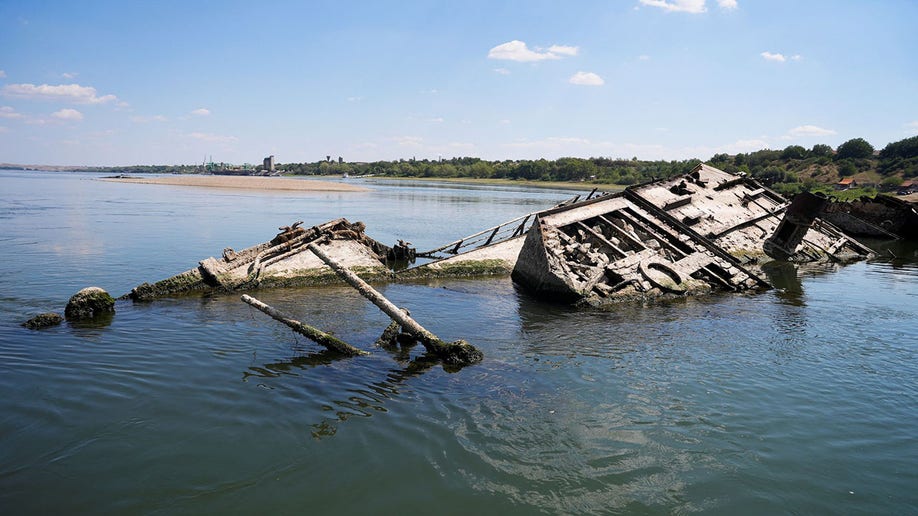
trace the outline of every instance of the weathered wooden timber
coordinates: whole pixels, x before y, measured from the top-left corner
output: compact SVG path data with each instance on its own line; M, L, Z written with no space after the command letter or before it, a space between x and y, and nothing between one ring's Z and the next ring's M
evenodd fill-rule
M776 257L793 262L810 262L822 260L844 261L865 258L871 251L818 218L801 216L801 209L790 210L795 217L778 230L789 204L783 197L748 178L727 173L706 165L699 165L689 175L639 185L617 193L539 213L525 240L512 274L513 280L541 297L573 303L599 306L623 300L705 293L715 290L737 291L770 288L757 266ZM765 241L772 235L771 254L766 253Z

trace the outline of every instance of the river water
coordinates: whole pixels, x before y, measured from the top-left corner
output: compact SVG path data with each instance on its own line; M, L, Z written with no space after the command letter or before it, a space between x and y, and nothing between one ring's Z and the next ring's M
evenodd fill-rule
M111 324L27 330L19 324L41 311L60 311L78 289L96 284L115 295L195 266L198 260L270 239L278 227L302 219L307 226L342 216L367 223L369 235L385 243L408 239L420 250L436 246L570 197L570 192L375 181L367 193L257 192L101 182L91 174L2 171L0 175L0 514L111 513L278 514L531 513L915 514L918 510L918 267L914 248L896 247L874 262L806 270L778 269L771 276L778 289L758 294L726 294L675 302L621 306L605 312L538 304L505 278L380 285L384 294L445 340L464 338L484 351L485 362L453 373L424 360L420 348L398 354L370 348L388 319L348 287L257 291L261 300L372 352L369 357L338 359L230 295L191 296L137 304L120 300Z

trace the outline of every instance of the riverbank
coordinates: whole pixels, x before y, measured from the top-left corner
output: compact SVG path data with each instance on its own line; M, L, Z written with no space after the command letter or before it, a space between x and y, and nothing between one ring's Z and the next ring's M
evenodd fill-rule
M594 189L604 192L614 192L624 190L626 186L611 184L598 184L583 182L541 181L481 178L471 178L415 177L373 176L366 179L403 180L433 182L442 182L455 184L529 187L551 189L564 189L582 191L590 191ZM352 176L352 179L361 179L360 176Z
M100 178L104 181L128 183L169 185L178 186L190 186L216 188L228 188L258 190L300 191L345 192L365 192L370 190L365 187L347 183L328 181L297 179L277 177L202 175L172 175L155 177L134 177Z

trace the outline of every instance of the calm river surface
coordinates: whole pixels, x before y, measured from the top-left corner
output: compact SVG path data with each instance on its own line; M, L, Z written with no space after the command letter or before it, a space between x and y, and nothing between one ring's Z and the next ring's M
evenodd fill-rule
M62 311L67 299L80 288L99 285L118 297L141 282L158 280L193 267L201 259L271 239L277 227L303 219L307 226L342 216L366 222L368 235L390 244L400 237L428 249L572 196L571 192L375 182L368 193L257 192L101 182L89 174L0 171L0 514L281 514L530 513L918 514L918 267L914 248L895 249L898 259L805 271L777 270L772 280L782 288L755 295L724 295L652 305L625 305L609 312L581 311L535 303L505 278L380 285L383 293L444 339L464 338L484 351L485 362L453 373L419 360L420 347L404 357L374 348L370 357L340 360L240 301L238 295L195 296L136 304L120 300L111 325L100 327L59 326L38 332L19 325L41 311ZM386 316L348 287L259 291L262 300L367 350L386 324Z

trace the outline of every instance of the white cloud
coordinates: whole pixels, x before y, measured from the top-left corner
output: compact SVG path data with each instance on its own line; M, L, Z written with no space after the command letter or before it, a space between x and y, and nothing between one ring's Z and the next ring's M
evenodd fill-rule
M738 5L736 0L717 0L718 6L723 9L730 10L737 9Z
M536 48L535 50L529 49L525 42L517 40L513 40L494 47L488 52L488 59L507 60L521 62L536 62L546 60L556 60L562 57L577 55L578 47L553 45L546 50Z
M5 133L9 131L8 127L0 126L0 133Z
M234 136L219 135L208 133L194 132L187 135L193 139L209 143L233 143L239 140Z
M205 108L199 108L189 112L193 115L198 116L208 116L211 114L210 110L209 110Z
M50 116L52 116L61 120L70 121L78 121L83 119L83 114L75 109L65 108L55 112Z
M835 130L827 129L812 125L803 125L790 129L788 132L789 136L800 137L825 136L837 134Z
M494 71L495 72L502 75L509 75L511 74L510 70L509 70L505 68L495 68Z
M579 71L569 78L569 83L577 85L590 86L602 86L605 82L599 75L589 72Z
M0 107L0 118L13 119L20 119L25 117L21 113L17 113L13 107L8 106Z
M909 134L913 134L918 135L918 120L906 124L906 128L907 128Z
M571 56L576 56L579 51L579 47L573 46L552 45L548 48L548 52L554 54L558 55Z
M639 55L638 58L638 60L643 61L648 61L652 58L648 55Z
M2 94L9 97L45 100L57 100L85 104L99 104L118 100L115 95L108 95L98 96L95 88L77 84L59 85L51 85L45 84L37 85L27 84L10 84L3 87Z
M722 150L732 153L747 151L754 151L768 148L769 146L768 142L762 139L745 139L743 140L739 140L733 143L721 147Z
M65 72L60 75L64 78L70 80L74 79L79 74L76 72Z
M7 75L5 71L4 70L0 70L0 78L5 78Z
M434 117L427 119L427 122L434 123L442 123L444 122L444 118L442 117Z
M783 54L779 53L773 53L765 51L760 54L765 60L777 62L785 62L787 59Z
M345 99L349 102L359 102L363 100L365 98L361 96L352 96Z
M705 0L640 0L640 3L647 6L657 7L669 12L685 12L695 14L706 12Z
M802 56L798 54L792 55L790 59L794 61L800 61L802 58Z

